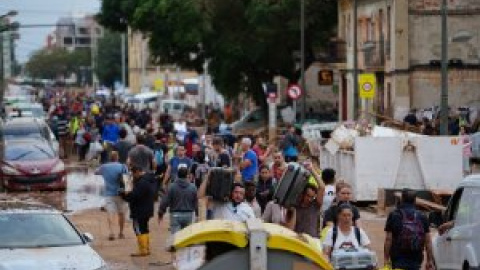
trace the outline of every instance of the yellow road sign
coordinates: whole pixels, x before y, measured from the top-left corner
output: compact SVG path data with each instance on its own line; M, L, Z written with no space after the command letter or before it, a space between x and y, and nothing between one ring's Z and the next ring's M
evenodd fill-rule
M161 92L165 91L164 90L164 81L161 79L156 79L154 82L154 91Z
M360 97L366 99L372 99L375 97L376 85L376 79L375 74L369 73L365 73L367 74L360 74L359 77L358 82L359 80Z

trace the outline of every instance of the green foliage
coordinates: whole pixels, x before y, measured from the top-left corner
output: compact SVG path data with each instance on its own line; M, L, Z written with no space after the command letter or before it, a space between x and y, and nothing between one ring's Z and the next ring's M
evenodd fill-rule
M42 49L33 53L26 65L26 72L33 78L51 79L53 80L60 76L64 76L66 77L72 74L80 71L80 67L90 65L90 51L87 49L82 49L71 52L62 48L56 48L52 49Z
M173 63L185 68L192 68L201 72L205 60L209 63L208 67L215 86L226 97L236 97L239 92L245 92L255 98L260 103L265 100L261 84L272 80L274 76L281 75L294 82L300 78L293 55L300 50L300 0L122 0L102 0L102 7L99 17L102 24L112 29L124 29L126 25L142 32L149 38L152 60L158 64ZM314 52L322 48L333 35L337 19L337 0L304 0L306 7L306 68L315 61Z
M122 56L121 51L121 34L117 32L105 31L103 38L98 40L98 51L96 69L96 73L101 84L111 87L113 87L115 81L119 81L121 78L121 60Z

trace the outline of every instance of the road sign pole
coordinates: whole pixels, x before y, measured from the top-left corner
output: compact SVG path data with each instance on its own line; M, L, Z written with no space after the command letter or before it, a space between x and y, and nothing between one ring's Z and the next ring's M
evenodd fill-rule
M294 118L293 116L294 121L293 122L295 123L297 119L296 114L297 116L297 101L295 100L293 100L293 106Z

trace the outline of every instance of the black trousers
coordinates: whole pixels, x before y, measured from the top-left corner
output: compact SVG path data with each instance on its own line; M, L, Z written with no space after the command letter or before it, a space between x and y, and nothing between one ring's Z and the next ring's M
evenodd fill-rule
M149 225L148 227L149 219L151 218L133 218L132 221L133 228L136 235L147 234L149 233Z

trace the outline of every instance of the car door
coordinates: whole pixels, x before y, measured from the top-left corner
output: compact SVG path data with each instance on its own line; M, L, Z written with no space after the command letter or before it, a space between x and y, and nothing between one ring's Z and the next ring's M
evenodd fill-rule
M473 188L469 187L465 187L461 197L460 202L455 215L454 214L455 226L446 233L446 241L450 243L451 248L450 253L451 259L450 261L451 265L450 269L462 269L463 263L467 257L466 250L467 252L467 247L471 241L472 237L472 215L477 212L474 209L475 194Z
M452 246L452 242L448 239L450 238L448 233L444 233L443 235L438 235L434 243L436 251L435 258L435 262L438 269L452 269L453 263L452 264L453 257L451 252L453 247ZM445 222L451 221L455 219L455 216L459 207L461 198L464 190L462 186L456 190L449 202L447 209L445 213Z

